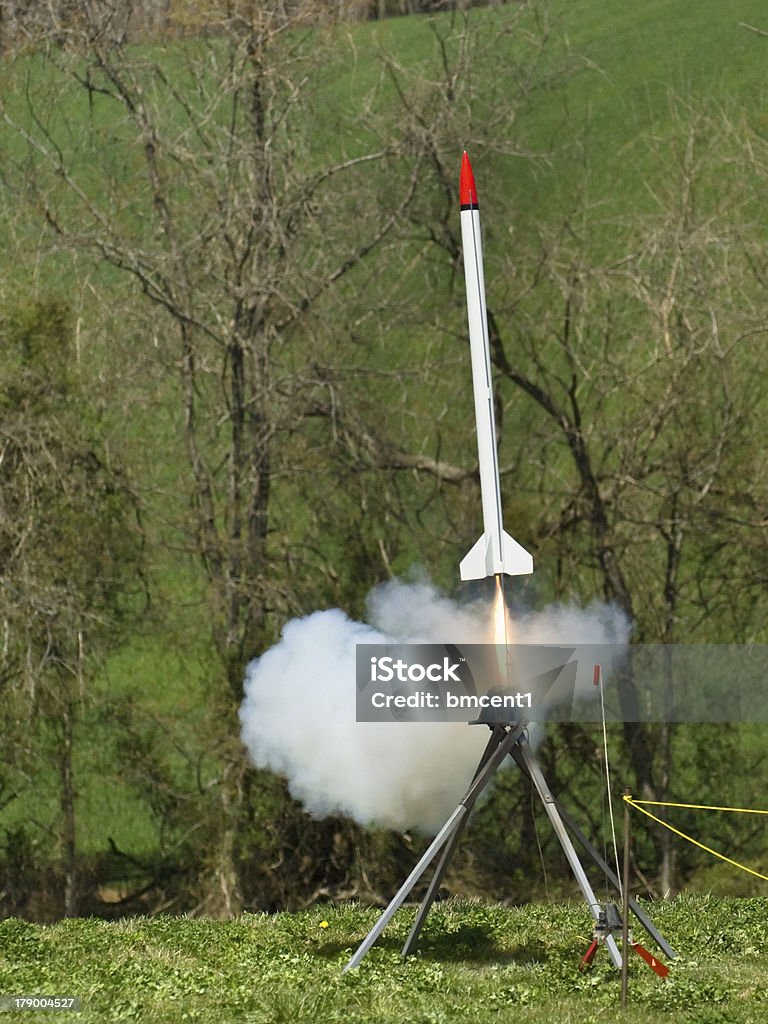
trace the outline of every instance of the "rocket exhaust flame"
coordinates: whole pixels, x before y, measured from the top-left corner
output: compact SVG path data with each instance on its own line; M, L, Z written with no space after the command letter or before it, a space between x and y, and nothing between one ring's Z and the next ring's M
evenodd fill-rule
M501 574L497 574L495 578L495 592L492 609L493 617L493 642L496 647L499 673L499 680L504 688L510 683L510 657L509 646L512 642L512 625L507 611Z
M502 645L506 647L510 642L510 623L506 607L501 578L498 574L495 578L496 587L493 605L493 642L497 645Z

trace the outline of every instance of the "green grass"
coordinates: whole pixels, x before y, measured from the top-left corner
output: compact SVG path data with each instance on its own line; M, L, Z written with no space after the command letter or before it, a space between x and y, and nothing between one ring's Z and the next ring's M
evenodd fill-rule
M559 19L571 53L574 74L564 76L558 87L544 94L536 93L523 121L532 150L549 154L545 167L515 160L513 177L506 184L515 191L520 217L554 223L560 211L567 211L583 188L585 198L605 219L653 209L652 191L660 187L685 144L689 125L698 114L720 112L727 117L759 117L765 100L765 40L744 27L742 23L765 27L765 6L756 0L747 0L734 6L715 0L671 3L659 0L633 7L607 5L588 1L566 6Z
M428 921L419 954L403 962L399 951L413 917L413 910L402 910L358 970L342 975L342 968L375 920L378 912L355 906L318 908L296 915L247 915L228 923L189 919L159 918L108 923L74 919L46 928L11 919L0 924L0 994L79 995L84 1008L80 1017L24 1012L28 1024L41 1020L199 1022L266 1024L345 1022L352 1024L437 1024L459 1020L473 1024L520 1018L533 1024L590 1024L594 1022L696 1022L700 1024L758 1024L768 1017L768 899L726 900L685 896L653 908L653 917L679 954L669 979L661 982L636 956L630 962L629 1010L619 1010L619 977L602 949L592 970L581 974L577 965L590 940L589 916L582 905L537 905L511 909L457 901L438 903Z

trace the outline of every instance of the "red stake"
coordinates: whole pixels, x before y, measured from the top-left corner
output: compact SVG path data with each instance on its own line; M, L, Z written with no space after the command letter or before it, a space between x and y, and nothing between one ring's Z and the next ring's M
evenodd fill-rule
M598 940L594 939L591 944L586 953L581 960L579 966L580 971L587 967L591 966L593 960L597 951L599 944Z
M669 968L662 963L646 949L637 942L630 943L631 947L648 965L660 978L665 979L669 974Z

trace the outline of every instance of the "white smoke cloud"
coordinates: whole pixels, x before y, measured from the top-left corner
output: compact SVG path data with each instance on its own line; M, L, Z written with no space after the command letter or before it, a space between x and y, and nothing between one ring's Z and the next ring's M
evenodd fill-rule
M286 624L280 641L247 667L244 699L241 707L242 737L254 763L286 777L292 794L317 818L333 813L346 814L362 824L434 832L440 827L465 791L488 737L487 730L462 723L356 723L356 645L392 643L487 643L491 606L481 601L464 607L443 596L429 584L395 582L377 587L368 598L368 624L352 621L338 609L318 612ZM623 615L611 606L594 604L582 610L559 606L521 617L514 623L514 642L536 644L625 643L630 627Z

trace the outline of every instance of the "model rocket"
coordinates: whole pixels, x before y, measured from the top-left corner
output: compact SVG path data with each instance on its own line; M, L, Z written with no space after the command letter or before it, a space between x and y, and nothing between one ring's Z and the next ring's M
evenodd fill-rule
M519 575L533 573L533 557L503 529L487 316L477 188L468 155L463 153L460 178L460 199L462 242L467 298L469 330L483 518L483 533L459 565L462 581L500 574Z

